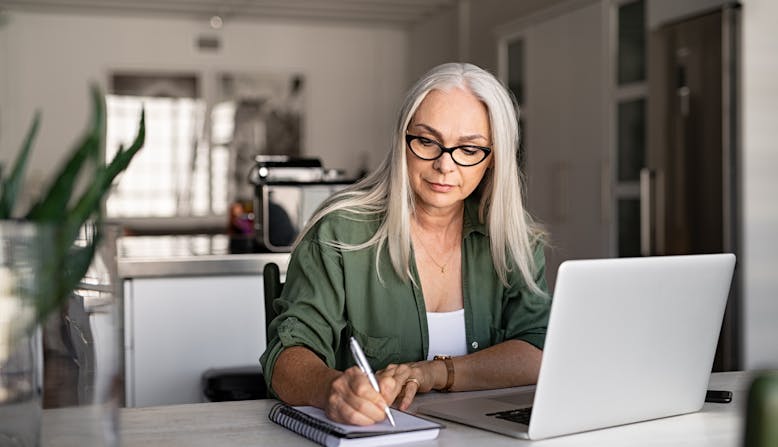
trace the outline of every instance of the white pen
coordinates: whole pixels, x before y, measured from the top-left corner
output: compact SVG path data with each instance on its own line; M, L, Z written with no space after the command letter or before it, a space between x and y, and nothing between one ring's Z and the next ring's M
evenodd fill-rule
M357 340L352 336L350 339L350 349L356 363L359 367L366 375L373 388L380 393L380 389L377 380ZM394 428L396 425L388 405L386 405L384 409L388 419Z

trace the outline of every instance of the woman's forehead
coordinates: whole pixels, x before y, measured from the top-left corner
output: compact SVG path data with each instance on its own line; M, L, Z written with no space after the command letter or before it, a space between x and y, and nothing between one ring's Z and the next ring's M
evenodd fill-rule
M431 90L420 104L410 121L409 128L433 129L442 133L448 133L453 131L458 134L464 133L471 134L479 134L486 137L489 133L489 117L486 105L469 90L458 87L449 89L437 89Z

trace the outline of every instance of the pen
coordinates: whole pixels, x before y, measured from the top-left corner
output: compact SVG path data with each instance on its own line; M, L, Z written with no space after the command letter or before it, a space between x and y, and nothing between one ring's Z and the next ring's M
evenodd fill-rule
M380 393L380 389L377 380L357 340L352 336L350 339L350 349L355 361L361 370L364 372L373 388ZM394 428L396 425L388 404L384 408L384 409L389 421Z

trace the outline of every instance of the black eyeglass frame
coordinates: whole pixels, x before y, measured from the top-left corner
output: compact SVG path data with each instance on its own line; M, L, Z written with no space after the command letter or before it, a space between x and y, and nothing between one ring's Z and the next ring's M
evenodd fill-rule
M416 135L406 134L405 137L406 144L413 154L420 159L430 161L440 158L444 153L448 153L456 165L467 167L478 165L488 157L492 150L488 147L473 145L463 145L451 147L446 147L432 139ZM436 156L432 158L426 158L421 156L412 149L411 142L417 139L425 140L434 144L440 149L440 153ZM483 158L477 162L470 164L462 164L455 159L453 152L458 149L464 149L466 148L471 148L481 150L484 154Z

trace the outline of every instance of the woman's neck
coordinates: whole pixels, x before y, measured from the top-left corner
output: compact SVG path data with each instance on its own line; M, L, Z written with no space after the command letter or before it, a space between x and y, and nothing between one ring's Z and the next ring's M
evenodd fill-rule
M418 234L423 234L441 243L448 241L452 236L458 238L461 233L463 221L464 209L464 203L460 206L451 208L446 210L442 210L435 208L430 208L418 207L412 218L412 226Z

